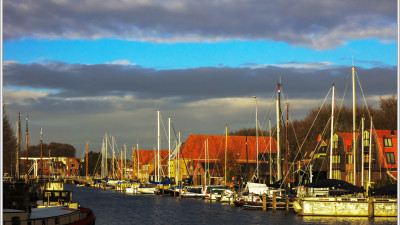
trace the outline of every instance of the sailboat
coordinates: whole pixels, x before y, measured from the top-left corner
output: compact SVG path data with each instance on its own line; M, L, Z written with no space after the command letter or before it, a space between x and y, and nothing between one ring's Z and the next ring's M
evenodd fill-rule
M239 193L238 197L234 201L235 205L246 208L257 209L262 209L263 205L262 196L264 195L268 198L267 207L272 207L272 199L274 195L277 201L276 205L278 210L280 208L284 209L286 205L285 198L285 190L281 188L281 185L276 185L280 182L282 182L282 167L281 160L280 137L280 120L281 112L280 108L281 86L278 82L276 102L277 134L277 146L276 150L277 154L276 158L277 166L277 179L278 183L272 185L272 163L270 163L270 170L269 168L270 178L269 176L270 184L268 185L263 183L251 182L247 182L245 190L248 194L244 195ZM257 106L257 100L256 103L256 123L257 163L255 179L256 181L259 180L259 173L258 150L258 129ZM271 152L271 147L272 141L270 137L270 154ZM292 201L290 201L290 207L292 207ZM271 128L270 129L270 135L272 135ZM270 157L270 162L272 161ZM256 99L256 96L253 97Z
M332 141L331 143L329 169L330 170L329 179L316 182L299 187L298 196L294 204L294 209L299 215L306 216L366 216L370 217L379 216L397 216L397 199L388 199L372 198L371 196L365 197L363 196L364 188L355 186L356 182L356 164L357 160L354 160L354 174L353 185L344 181L332 179ZM356 140L355 129L356 131L355 122L355 67L352 65L353 95L353 140ZM332 99L331 132L331 141L333 140L334 100L334 86L333 84ZM354 159L356 159L356 144L353 144L353 149ZM299 194L306 196L299 197ZM340 194L333 195L335 192ZM368 183L370 183L370 179L369 177ZM369 170L372 168L369 165Z

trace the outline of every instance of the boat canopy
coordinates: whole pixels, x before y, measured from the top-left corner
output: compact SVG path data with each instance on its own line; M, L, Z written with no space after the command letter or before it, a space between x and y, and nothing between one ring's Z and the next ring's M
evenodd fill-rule
M151 181L148 183L155 184L162 184L166 185L167 184L171 184L171 183L170 179L166 179L168 180L161 182L157 182Z
M372 189L371 191L371 195L374 196L385 196L383 195L390 196L397 196L397 184L390 184L392 185L388 185L381 188L376 189Z
M333 179L327 179L325 180L321 180L308 184L304 185L304 187L317 188L332 188L336 189L347 190L351 192L356 192L360 193L364 192L364 188L355 186L345 181Z

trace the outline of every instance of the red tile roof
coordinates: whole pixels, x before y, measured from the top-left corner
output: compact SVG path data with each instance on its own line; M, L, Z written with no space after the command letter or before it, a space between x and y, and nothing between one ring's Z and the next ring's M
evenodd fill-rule
M344 140L345 147L345 151L349 151L350 147L351 149L353 137L353 133L347 133L337 132L337 134L341 136ZM357 139L360 134L361 133L355 133L356 139Z
M209 150L208 159L212 161L219 159L224 158L225 154L225 144L226 136L222 135L197 135L191 134L183 145L181 150L182 156L186 159L193 159L198 160L201 162L205 162L205 142L208 138L208 152ZM247 136L247 153L246 150L246 136L228 136L227 146L228 154L234 154L237 158L237 162L247 162L247 158L249 161L249 163L255 163L257 150L256 149L256 137L252 136ZM259 153L269 153L270 149L269 145L270 137L258 137L259 148ZM272 153L276 153L276 142L274 138L272 138Z
M140 165L147 164L153 163L152 162L154 157L154 153L157 154L157 150L139 150L139 159ZM160 161L164 161L164 158L169 158L167 157L168 153L168 150L160 150Z

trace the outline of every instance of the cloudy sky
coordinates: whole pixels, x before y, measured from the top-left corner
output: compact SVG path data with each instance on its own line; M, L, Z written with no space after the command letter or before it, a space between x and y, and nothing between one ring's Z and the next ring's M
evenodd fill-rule
M268 118L275 125L274 104L277 83L281 82L285 103L290 103L291 119L300 119L311 109L321 105L335 81L337 102L342 98L350 107L351 91L348 86L351 65L355 65L362 90L368 103L377 107L380 96L397 95L397 0L355 0L351 1L287 0L258 1L246 0L116 0L112 1L86 0L75 2L60 0L3 0L3 99L6 103L6 111L14 127L18 112L29 117L30 144L38 144L41 126L45 143L56 142L72 144L77 150L77 157L81 157L86 141L90 141L90 150L99 151L103 136L107 133L114 136L120 148L125 144L129 149L139 143L141 149L153 149L157 144L157 110L161 110L162 122L162 148L167 149L168 116L172 118L174 132L181 131L183 141L190 134L223 134L226 123L231 131L255 126L255 94L257 98L259 120L265 130ZM362 104L362 93L359 86L357 92L358 103Z

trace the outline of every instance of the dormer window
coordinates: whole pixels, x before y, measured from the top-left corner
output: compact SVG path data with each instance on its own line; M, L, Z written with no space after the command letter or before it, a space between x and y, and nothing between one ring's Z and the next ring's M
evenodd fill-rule
M384 147L393 147L392 143L392 139L390 138L385 138L383 139L384 141Z
M365 130L367 131L364 131L364 136L363 134L364 138L363 136L364 146L368 147L366 146L369 146L370 140L370 135L369 131Z
M333 146L331 146L335 149L339 148L338 147L338 134L334 134L336 135L333 135Z

